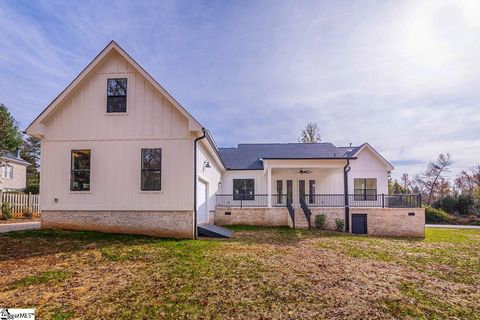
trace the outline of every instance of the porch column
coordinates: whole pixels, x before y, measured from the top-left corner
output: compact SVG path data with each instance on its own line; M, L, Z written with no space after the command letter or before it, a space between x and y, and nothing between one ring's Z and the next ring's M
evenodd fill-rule
M271 176L271 169L272 168L268 167L267 172L267 185L268 203L268 207L271 208L272 206L271 191L272 187Z

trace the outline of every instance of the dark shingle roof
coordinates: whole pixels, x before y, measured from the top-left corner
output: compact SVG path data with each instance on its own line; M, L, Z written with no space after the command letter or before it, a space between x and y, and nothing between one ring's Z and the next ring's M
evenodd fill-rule
M337 147L330 143L317 143L313 144L297 143L266 143L264 144L240 144L235 148L219 148L220 155L227 168L233 170L259 170L263 169L263 162L259 159L344 159L352 157L360 147Z
M0 151L0 158L4 159L7 161L11 161L27 165L30 165L30 163L19 157L18 157L11 153L7 151Z

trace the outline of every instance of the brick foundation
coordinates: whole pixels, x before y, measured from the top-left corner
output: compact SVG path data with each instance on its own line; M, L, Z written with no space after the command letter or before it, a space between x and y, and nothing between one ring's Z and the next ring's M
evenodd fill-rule
M285 208L216 208L214 220L214 223L218 225L241 225L264 226L289 226L289 221L288 210Z
M193 238L193 211L42 211L41 220L41 225L42 229L87 230L114 233L139 234L160 237L187 238Z

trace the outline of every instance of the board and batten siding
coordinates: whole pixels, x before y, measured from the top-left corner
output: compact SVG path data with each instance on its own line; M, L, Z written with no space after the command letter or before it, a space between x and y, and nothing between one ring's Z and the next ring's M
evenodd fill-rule
M377 178L377 193L380 194L384 193L388 195L388 171L384 164L372 151L365 147L360 153L356 155L357 159L350 161L350 165L351 169L348 174L349 178L349 193L352 194L354 193L354 178Z
M188 128L188 119L183 115L132 66L116 52L112 51L94 70L92 74L81 82L64 102L45 120L45 135L42 140L41 193L41 210L193 210L193 137ZM162 148L162 191L140 191L141 148ZM70 192L71 149L91 149L91 189L87 192ZM107 78L127 78L127 113L113 114L106 114Z

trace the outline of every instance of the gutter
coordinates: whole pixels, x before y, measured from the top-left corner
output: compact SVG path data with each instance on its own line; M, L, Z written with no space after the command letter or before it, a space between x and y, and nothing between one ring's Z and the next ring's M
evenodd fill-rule
M349 165L350 165L350 159L346 159L346 164L344 168L344 187L345 207L345 228L346 232L349 232L350 228L349 227L350 221L349 210L348 181L348 173L351 169Z
M199 137L194 140L194 189L193 193L194 199L194 239L197 239L197 142L202 139L206 138L206 129L202 127L202 129L203 135Z

